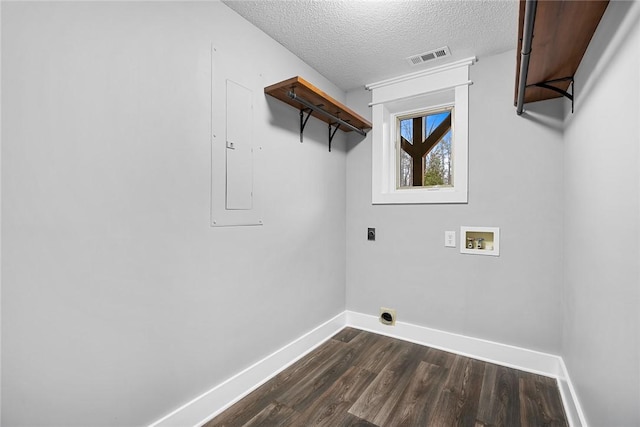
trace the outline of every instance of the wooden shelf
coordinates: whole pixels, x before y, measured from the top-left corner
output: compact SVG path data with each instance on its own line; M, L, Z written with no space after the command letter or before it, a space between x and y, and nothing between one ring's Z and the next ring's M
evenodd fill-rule
M604 1L588 0L572 1L560 1L538 0L534 24L528 75L526 81L527 86L524 97L524 103L528 103L562 96L563 95L548 89L537 87L531 85L562 79L567 79L549 84L566 92L605 10L608 4L608 0ZM517 93L519 81L524 20L525 0L520 0L520 11L519 20L515 100L517 100Z
M302 111L309 109L304 104L293 98L289 94L290 92L294 93L296 97L306 101L329 114L351 125L364 133L372 127L370 122L327 94L300 77L297 76L264 88L264 92ZM336 121L330 117L316 111L311 111L311 115L331 125L336 124ZM340 129L346 132L354 130L342 125Z

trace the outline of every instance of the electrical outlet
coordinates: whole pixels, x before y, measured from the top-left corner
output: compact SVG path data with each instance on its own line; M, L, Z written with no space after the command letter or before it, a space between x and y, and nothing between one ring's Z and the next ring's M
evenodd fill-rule
M445 247L456 247L456 232L454 231L445 231Z
M367 237L369 241L375 241L375 228L368 228Z

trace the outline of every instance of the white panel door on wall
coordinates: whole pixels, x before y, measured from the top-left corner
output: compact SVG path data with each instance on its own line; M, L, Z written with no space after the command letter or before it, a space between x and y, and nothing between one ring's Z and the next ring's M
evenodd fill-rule
M238 63L237 52L227 51L211 46L211 124L212 128L211 147L211 227L263 225L260 198L259 179L258 175L261 149L255 142L253 114L254 99L255 93L262 93L261 81L257 77L254 69Z
M226 80L226 210L250 210L253 206L253 191L252 128L247 122L247 117L251 117L252 105L252 91L230 80Z

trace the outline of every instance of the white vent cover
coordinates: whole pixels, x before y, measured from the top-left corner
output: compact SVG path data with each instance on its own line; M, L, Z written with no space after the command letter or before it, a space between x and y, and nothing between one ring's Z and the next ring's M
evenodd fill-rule
M407 61L412 65L416 65L420 64L434 60L446 57L451 55L449 48L445 45L444 47L420 54L412 56L407 58Z

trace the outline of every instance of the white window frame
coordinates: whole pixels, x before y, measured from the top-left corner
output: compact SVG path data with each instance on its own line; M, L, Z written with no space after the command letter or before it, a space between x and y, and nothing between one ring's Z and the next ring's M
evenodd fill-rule
M372 91L372 113L373 123L372 138L373 142L372 175L372 204L420 204L443 203L468 203L468 86L472 83L469 79L469 66L475 62L475 57L420 72L368 85L365 87ZM427 187L397 188L397 161L396 150L397 118L418 112L452 106L454 110L452 125L454 136L452 154L454 160L453 167L453 187Z

